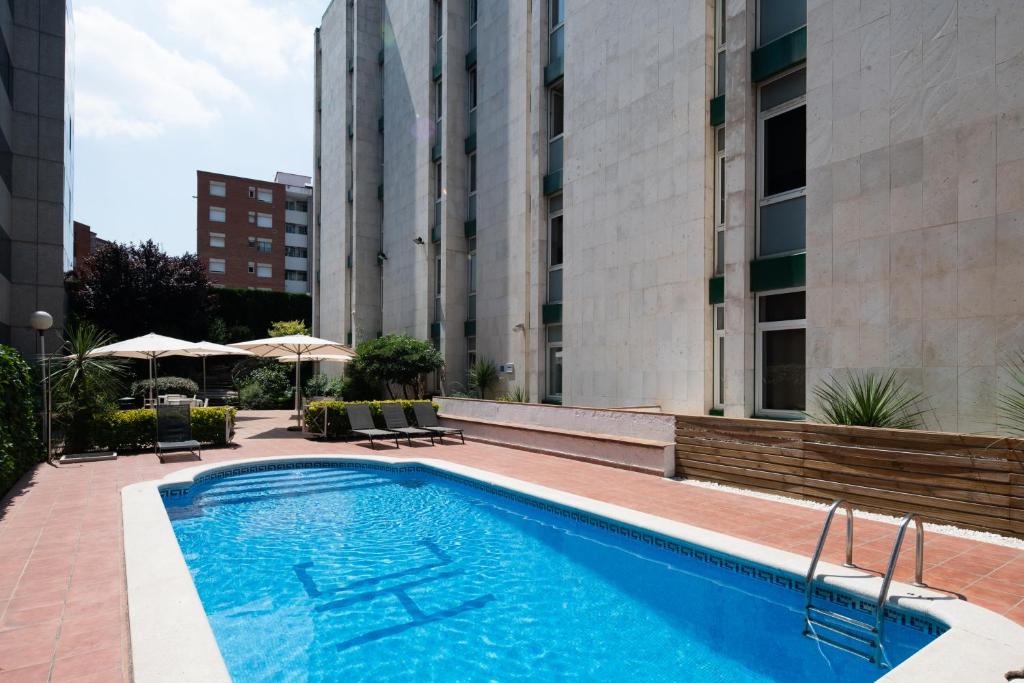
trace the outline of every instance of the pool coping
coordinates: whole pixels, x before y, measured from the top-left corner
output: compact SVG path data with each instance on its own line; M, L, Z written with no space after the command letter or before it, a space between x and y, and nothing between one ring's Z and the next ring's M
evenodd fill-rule
M188 680L217 682L231 679L168 517L160 490L193 484L198 476L253 464L268 465L319 461L365 463L405 466L421 465L643 529L777 571L803 577L809 558L735 537L476 468L437 459L338 454L252 458L186 468L169 473L161 479L132 484L121 489L131 656L133 679L139 683ZM950 629L880 679L886 683L917 681L999 680L1007 670L1019 668L1024 662L1024 628L999 614L939 592L893 581L887 605L913 612L947 624ZM820 562L816 579L824 586L873 600L882 582L877 575Z

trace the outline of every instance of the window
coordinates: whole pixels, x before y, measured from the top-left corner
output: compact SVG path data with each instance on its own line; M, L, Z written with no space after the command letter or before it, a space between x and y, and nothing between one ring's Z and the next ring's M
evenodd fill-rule
M476 110L477 105L477 99L478 95L477 84L477 72L475 68L469 72L469 83L468 87L469 97L469 109L471 112Z
M210 232L209 235L209 246L212 248L225 248L225 235L222 233L214 233Z
M715 38L716 50L715 73L716 85L715 92L716 96L725 94L726 64L726 0L716 0L715 17Z
M434 226L440 227L442 223L442 202L443 198L442 167L441 162L439 161L434 164L434 179L435 183L434 202Z
M248 194L249 198L256 198L256 188L252 186L251 185L248 189Z
M307 281L307 272L299 270L285 270L285 280L294 281L299 281L303 282Z
M478 20L478 0L468 0L468 19L470 28L474 28Z
M271 264L257 263L256 266L256 273L257 277L262 278L272 278L272 268Z
M725 161L724 139L725 135L724 126L720 126L715 130L716 147L714 184L714 204L715 233L714 252L714 275L724 275L724 263L725 259L724 246L726 219Z
M226 196L226 183L219 181L209 181L209 193L211 196L224 197Z
M476 214L477 175L477 158L475 153L469 155L467 167L467 179L468 195L467 220L476 220Z
M467 239L467 247L468 251L467 258L467 320L476 320L476 312L477 262L477 245L475 236Z
M308 226L292 223L285 223L285 232L289 234L307 235L308 230Z
M713 307L713 322L714 326L713 347L713 408L720 409L724 408L724 362L725 328L725 308L723 304L718 304Z
M547 369L547 397L552 398L561 398L562 392L563 360L562 325L550 325L546 327Z
M257 251L261 253L272 253L272 240L263 238L260 238L256 240Z
M759 127L758 184L758 256L763 257L800 252L805 249L806 140L805 71L801 69L778 78L761 87L758 120Z
M551 173L562 169L563 165L564 103L562 84L560 83L549 90L549 115L548 126L549 136L548 159L548 172Z
M443 55L443 43L444 21L443 3L442 0L436 0L433 4L434 8L434 17L435 23L434 27L435 43L435 64L441 64Z
M254 274L255 272L255 263L250 261L249 263L248 261L248 267L247 269L249 274Z
M226 218L226 212L225 208L219 207L212 207L212 205L209 209L209 214L208 214L210 222L225 222Z
M308 202L305 200L287 200L285 206L286 210L290 210L304 212L308 212Z
M209 261L208 269L210 273L218 273L222 274L226 272L226 263L225 259L215 258L210 258Z
M762 46L773 41L806 25L806 0L760 0L757 13L758 19L758 45Z
M256 223L256 215L257 215L255 211L249 211L248 214L248 221L251 225Z
M251 236L249 236L247 242L248 240L248 245L251 249L256 247L256 238Z
M273 219L271 214L261 213L256 214L256 223L257 227L264 228L273 228Z
M466 337L466 348L467 352L466 359L466 365L467 371L475 365L477 356L476 351L476 336Z
M805 336L806 330L805 307L805 291L797 290L757 296L757 309L756 367L757 373L757 412L767 415L779 414L786 416L801 414L805 409Z
M273 203L273 192L271 189L261 188L257 192L257 197L258 201L265 203Z
M435 258L434 287L434 322L440 322L442 319L442 304L441 300L442 278L442 259L439 252Z
M307 258L307 247L285 246L285 257Z
M443 119L443 84L441 80L438 80L434 86L435 114L435 119L439 122Z
M548 241L548 282L547 299L549 303L560 302L563 296L563 279L562 275L563 255L563 229L562 196L558 195L549 200Z

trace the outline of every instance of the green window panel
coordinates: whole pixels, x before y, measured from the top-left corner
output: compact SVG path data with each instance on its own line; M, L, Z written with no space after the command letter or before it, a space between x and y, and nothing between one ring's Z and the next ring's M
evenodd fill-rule
M476 135L477 134L473 133L465 139L465 144L464 149L467 154L474 152L476 149L477 144L476 139Z
M562 190L562 171L558 170L544 176L543 183L543 191L545 196L550 195Z
M379 200L383 200L384 194L384 189L383 185L378 185L377 193L378 197Z
M437 80L441 78L442 72L442 58L437 58L432 67L432 80Z
M751 76L753 83L763 81L790 68L806 61L807 45L807 30L805 26L773 41L754 51L751 56Z
M564 61L562 58L558 58L547 65L544 69L544 82L545 86L550 85L564 76Z
M720 417L724 416L724 410L717 408L713 408L708 411L708 416L718 416Z
M378 52L378 62L379 66L384 64L385 52L383 48Z
M468 320L464 322L464 336L469 337L476 335L476 320Z
M475 66L477 63L477 50L474 46L465 56L465 68L468 70Z
M381 132L385 131L384 130L384 120L383 116L382 116L378 118L378 130Z
M465 221L464 226L464 235L468 238L476 236L476 220L471 220Z
M441 322L432 322L430 328L430 335L432 339L439 339L441 334Z
M436 225L431 228L431 242L437 243L441 241L440 227Z
M725 95L720 95L710 100L710 113L709 122L710 126L715 127L723 124L725 120Z
M718 276L709 279L709 304L712 305L724 303L724 276Z
M562 323L562 303L551 303L542 305L542 321L544 325Z
M752 292L760 292L804 286L806 282L806 261L804 253L767 259L750 261L750 288Z
M440 159L442 155L442 146L440 141L439 141L433 145L431 149L431 157L432 161L436 161Z

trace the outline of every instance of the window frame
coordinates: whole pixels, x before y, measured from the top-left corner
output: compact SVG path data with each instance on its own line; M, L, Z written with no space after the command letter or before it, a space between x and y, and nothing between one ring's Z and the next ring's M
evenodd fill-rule
M467 296L467 320L476 320L476 309L477 279L478 275L477 268L477 244L476 237L468 237L467 242L466 292Z
M226 248L226 233L208 232L209 240L209 248L213 248L220 249ZM214 244L215 239L219 240L220 244Z
M257 201L262 203L269 204L273 205L273 189L267 188L257 188L256 195ZM262 197L263 193L269 193L269 199L265 199Z
M226 197L226 183L223 181L210 180L209 182L208 195L216 197ZM220 189L220 194L214 191L215 186Z
M805 246L801 248L762 256L761 247L762 228L761 223L761 208L793 199L807 196L806 171L806 155L804 160L805 168L805 183L803 187L764 197L764 171L765 162L764 149L765 137L764 130L766 121L804 106L806 115L806 87L801 95L778 105L766 111L761 111L761 102L764 88L779 80L805 69L806 65L799 65L768 80L758 86L756 95L757 119L756 175L755 252L757 259L767 259L802 253L806 252L806 221L805 225ZM806 140L806 124L804 134Z
M546 297L547 303L561 303L564 299L564 197L561 193L551 197L548 201L548 209L545 262L547 275L546 282ZM562 262L556 265L552 263L552 230L555 219L561 219L563 254ZM551 295L551 281L552 273L558 271L562 276L562 296L554 300ZM549 209L553 199L559 199L560 208L554 210Z
M263 229L273 229L273 215L266 213L256 213L256 227ZM265 225L260 222L265 219L266 223Z
M725 165L726 157L724 146L725 126L721 125L713 129L715 142L714 166L713 210L714 220L713 265L713 275L718 276L724 275L725 258L724 249L724 242L726 226L726 207ZM718 143L720 135L723 139L722 146Z
M227 212L225 207L209 206L208 209L208 221L218 223L226 223ZM213 217L215 211L219 211L221 218L218 219Z
M545 398L561 400L564 394L564 327L560 324L552 324L545 326L545 383L544 387L545 393ZM553 357L551 353L557 349L559 355L560 365L560 378L561 390L557 394L553 390L553 375L552 363ZM550 341L550 336L551 328L559 327L562 336L562 340L556 342Z
M207 264L207 271L211 274L226 274L226 259L222 258L210 257ZM213 266L215 262L219 263L221 270L214 270Z
M285 250L284 255L287 257L308 259L308 247L297 246L289 245L285 245ZM290 253L289 254L290 250L300 250L303 252L300 256L298 253Z
M762 11L762 0L757 0L756 4L755 35L755 49L762 47L767 43L762 43L761 34L761 23L760 19L763 14ZM805 20L804 24L800 25L786 33L782 34L777 38L773 39L773 41L790 34L807 26L806 13L807 15L806 0L805 1Z
M434 302L433 321L438 323L442 322L443 317L442 312L442 270L443 266L441 250L438 249L434 259L434 287L433 296Z
M726 42L726 0L715 0L715 51L714 72L715 96L725 95L726 55L727 51Z
M794 410L764 409L763 401L763 332L797 329L807 330L806 307L806 287L794 287L757 293L754 303L755 347L755 416L759 417L789 419L802 419L806 416L804 411ZM760 300L765 297L802 291L805 295L805 317L800 320L787 320L764 323L760 322ZM806 373L807 369L806 352L806 332L804 362L805 384L805 404L806 402Z
M256 262L256 266L255 273L258 278L265 279L269 279L273 278L273 268L272 264ZM261 268L265 268L267 275L261 274Z
M724 356L725 326L724 322L725 310L724 304L714 304L712 308L712 328L713 334L712 339L713 343L712 350L713 385L712 390L712 407L719 410L724 409ZM722 320L721 327L718 322L720 312Z

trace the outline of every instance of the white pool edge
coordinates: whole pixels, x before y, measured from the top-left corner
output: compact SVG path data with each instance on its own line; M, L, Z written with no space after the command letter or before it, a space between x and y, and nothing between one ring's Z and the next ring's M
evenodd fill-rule
M427 466L645 529L720 553L800 576L806 572L809 558L716 532L479 469L430 458L400 459L383 456L351 455L304 455L283 457L245 459L181 469L161 478L123 487L122 500L132 670L136 683L192 681L215 682L231 680L176 538L158 489L167 485L190 485L198 475L245 465L310 461L342 461ZM1001 615L942 593L893 582L888 603L946 622L950 630L883 677L884 682L925 681L1002 680L1004 672L1024 666L1024 628ZM882 582L878 576L822 562L816 578L825 584L874 600Z

